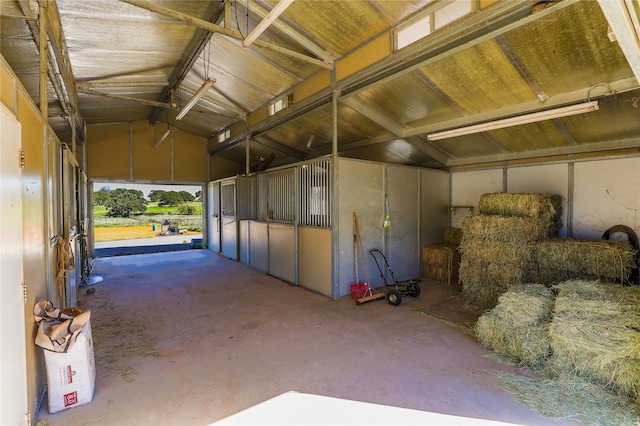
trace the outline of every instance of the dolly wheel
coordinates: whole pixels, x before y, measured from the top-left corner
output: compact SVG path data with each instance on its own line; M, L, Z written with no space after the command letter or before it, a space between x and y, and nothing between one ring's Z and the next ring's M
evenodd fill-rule
M394 306L397 306L401 303L402 299L401 292L395 289L392 289L388 291L386 296L387 298L388 303Z
M421 289L419 285L417 284L411 284L409 287L408 295L415 298L419 296L421 292Z

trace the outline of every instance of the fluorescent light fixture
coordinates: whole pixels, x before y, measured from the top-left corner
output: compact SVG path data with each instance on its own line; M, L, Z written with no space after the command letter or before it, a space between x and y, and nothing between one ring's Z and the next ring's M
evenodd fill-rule
M249 47L279 16L294 0L281 0L265 17L243 41L241 45L245 48Z
M175 119L177 120L181 120L197 102L209 89L216 81L216 79L212 77L208 77L203 84L177 115Z
M154 149L155 149L170 135L170 131L169 127L166 131L156 143L155 142Z
M598 110L598 101L592 101L584 103L542 111L534 113L502 119L485 123L463 127L427 135L428 141L434 141L467 135L509 127L532 123L557 118L580 114Z

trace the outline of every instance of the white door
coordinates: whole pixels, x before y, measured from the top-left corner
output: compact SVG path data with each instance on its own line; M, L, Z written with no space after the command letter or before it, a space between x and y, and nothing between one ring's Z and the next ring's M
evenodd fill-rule
M23 289L22 216L21 180L20 154L21 148L21 125L0 103L0 264L0 309L2 313L0 324L0 424L15 425L27 424L27 389L26 368L25 313Z
M208 243L209 249L217 253L221 252L220 245L221 228L220 223L221 219L220 210L220 184L217 182L210 182L208 185L208 211L210 216L208 226Z

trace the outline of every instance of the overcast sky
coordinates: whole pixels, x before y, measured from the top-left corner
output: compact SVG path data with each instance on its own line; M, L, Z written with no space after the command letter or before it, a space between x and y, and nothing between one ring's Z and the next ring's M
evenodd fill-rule
M119 188L141 190L146 198L147 198L150 191L154 190L175 191L186 191L195 196L195 192L204 190L201 186L187 185L173 185L151 184L136 184L125 182L103 182L95 181L93 187L93 191L98 191L104 187L108 187L112 190Z

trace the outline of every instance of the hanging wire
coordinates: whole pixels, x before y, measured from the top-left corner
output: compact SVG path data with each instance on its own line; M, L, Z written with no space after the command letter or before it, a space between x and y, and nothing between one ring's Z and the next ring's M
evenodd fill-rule
M206 81L209 77L209 70L211 54L211 39L209 39L207 43L207 46L205 47L203 56L204 60L204 77Z
M245 38L241 31L238 16L238 0L234 0L234 10L236 21L236 25L237 29L240 34L242 39L244 40Z
M588 92L587 97L587 101L591 101L591 91L595 88L601 86L606 86L608 90L603 96L606 98L606 97L615 95L615 91L612 91L609 84L605 82L601 83L598 83L591 86Z

